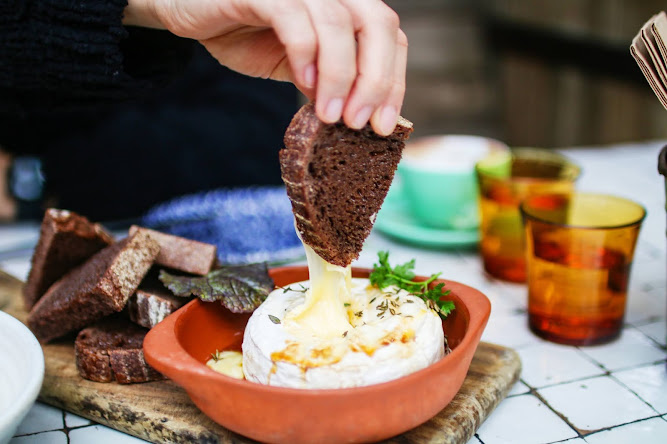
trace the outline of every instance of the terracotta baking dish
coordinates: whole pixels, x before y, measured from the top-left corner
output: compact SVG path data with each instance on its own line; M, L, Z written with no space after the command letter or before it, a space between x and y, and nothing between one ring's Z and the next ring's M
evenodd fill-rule
M327 443L376 441L402 433L428 420L444 408L453 398L462 384L490 313L490 303L484 295L475 289L453 281L444 281L451 291L449 298L455 302L456 309L442 324L453 352L427 368L393 381L359 388L319 390L292 389L268 386L231 378L210 370L204 364L214 350L233 349L240 350L245 325L249 316L233 314L219 304L194 300L153 328L144 339L144 351L147 362L186 390L192 400L205 414L224 427L259 441L281 443ZM306 266L277 267L269 271L277 286L283 286L309 278ZM353 277L368 277L368 270L353 269Z

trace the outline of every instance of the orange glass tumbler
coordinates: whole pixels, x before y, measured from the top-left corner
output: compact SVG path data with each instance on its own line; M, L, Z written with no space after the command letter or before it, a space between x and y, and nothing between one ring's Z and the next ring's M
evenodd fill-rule
M531 195L546 193L568 193L574 191L574 184L580 173L580 168L565 156L545 149L516 148L512 150L511 157L504 165L496 160L491 163L484 160L477 163L476 170L480 193L480 227L481 233L480 250L485 270L494 277L513 282L526 282L525 236L519 208L522 200Z
M528 302L529 326L537 335L554 342L573 345L587 345L609 342L620 334L624 318L629 278L637 237L646 212L642 206L630 200L608 195L581 193L536 195L528 198L521 204L521 212L525 222L527 246Z

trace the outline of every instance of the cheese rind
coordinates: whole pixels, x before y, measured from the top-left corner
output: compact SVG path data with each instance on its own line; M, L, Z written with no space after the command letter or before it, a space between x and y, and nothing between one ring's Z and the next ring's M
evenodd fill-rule
M243 367L246 378L251 381L278 386L316 389L354 387L379 383L398 378L428 366L444 356L444 335L440 318L419 298L396 288L389 288L382 291L369 285L368 279L352 278L349 300L341 301L348 316L350 328L338 336L318 335L309 328L290 321L290 312L298 312L308 296L302 288L310 289L309 281L289 285L289 290L279 289L271 293L263 304L253 313L246 327L243 344Z

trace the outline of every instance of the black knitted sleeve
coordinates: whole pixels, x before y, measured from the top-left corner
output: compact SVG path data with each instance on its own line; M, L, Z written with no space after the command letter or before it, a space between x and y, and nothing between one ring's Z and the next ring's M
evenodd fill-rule
M78 109L132 99L166 83L186 65L192 50L193 41L177 37L165 31L150 30L123 26L121 20L127 0L0 0L0 112L32 113L38 108L42 111L68 109Z

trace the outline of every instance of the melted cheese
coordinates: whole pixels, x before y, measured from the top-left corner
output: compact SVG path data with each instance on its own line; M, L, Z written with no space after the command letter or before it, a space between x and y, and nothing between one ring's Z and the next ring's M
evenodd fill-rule
M304 243L308 265L310 281L310 288L306 295L305 302L294 310L288 313L284 320L285 328L299 334L299 330L303 330L307 334L323 338L332 338L340 336L346 331L350 330L351 326L345 304L350 298L351 276L351 267L341 267L328 263L316 254L312 248Z
M216 353L216 358L209 359L206 363L208 367L215 371L234 378L240 379L244 379L242 364L243 357L241 353L237 351L224 351Z

